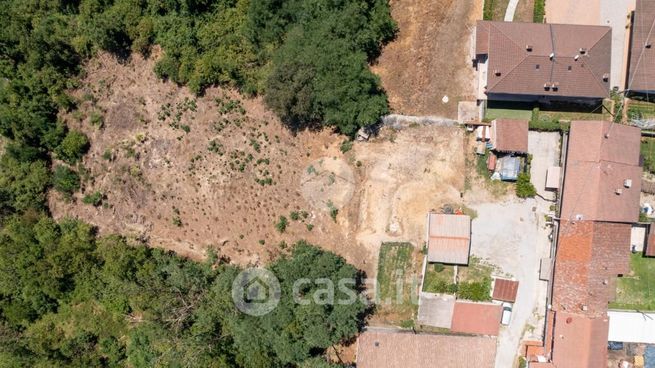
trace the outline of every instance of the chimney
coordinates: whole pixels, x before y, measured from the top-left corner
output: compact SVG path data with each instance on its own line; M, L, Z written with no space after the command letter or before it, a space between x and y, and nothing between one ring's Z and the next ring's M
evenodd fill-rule
M550 91L550 85L547 81L545 84L544 82L544 90L548 91L549 89Z
M609 73L604 73L603 76L603 81L607 82L609 79Z
M625 179L624 182L624 187L627 188L631 188L632 184L632 180L630 179Z
M574 59L575 61L579 61L577 60L581 57L580 56L579 54L575 56Z
M551 61L552 60L553 60L555 56L555 53L550 53L549 57Z
M580 48L579 51L580 54L585 55L587 53L587 49L585 48Z
M558 91L559 86L559 82L554 82L552 85L552 90L554 91Z
M529 44L525 46L526 50L526 51L531 52L532 52L533 49L532 45Z
M618 188L615 190L615 194L617 195L621 195L622 193L622 188Z
M500 76L501 74L501 72L500 71L496 69L495 71L494 69L494 73L496 76Z

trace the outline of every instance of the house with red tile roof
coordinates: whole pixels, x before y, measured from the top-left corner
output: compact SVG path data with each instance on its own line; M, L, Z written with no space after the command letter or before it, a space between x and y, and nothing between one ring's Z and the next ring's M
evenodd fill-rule
M364 368L483 368L494 368L496 348L496 338L484 336L467 336L424 334L417 334L409 332L374 330L369 330L359 336L357 344L357 368Z
M546 324L545 352L552 367L561 368L593 368L607 366L607 340L609 328L608 304L615 294L616 278L631 271L629 263L631 234L631 224L638 220L641 171L639 154L640 134L639 128L605 122L586 122L574 121L571 125L565 164L557 247L553 272L551 305Z
M480 303L460 301L455 302L451 327L451 331L461 333L482 335L497 336L499 332L502 312L502 305L493 303Z
M510 153L527 154L528 150L528 137L529 123L527 120L511 119L494 119L491 124L491 138L492 150L502 153Z
M597 101L609 96L611 56L611 27L600 26L484 21L478 21L476 29L476 58L479 80L478 99L521 101L563 100L568 101Z
M632 94L655 94L655 0L637 0L633 16L631 36L628 73L627 74L626 89Z
M427 238L428 252L427 261L433 263L438 263L462 265L468 265L471 240L471 218L466 215L450 214L428 213L428 230Z

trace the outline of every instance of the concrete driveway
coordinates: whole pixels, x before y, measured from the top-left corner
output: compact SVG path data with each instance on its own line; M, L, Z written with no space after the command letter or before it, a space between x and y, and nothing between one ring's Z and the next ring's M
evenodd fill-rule
M522 200L514 197L498 203L467 204L478 212L478 217L472 221L472 238L471 253L499 267L503 273L510 275L520 282L510 324L502 327L498 339L498 348L496 358L496 368L513 367L517 361L521 339L538 340L542 338L547 290L547 282L539 280L540 259L550 256L550 243L548 236L552 229L546 225L545 215L550 213L551 201L540 198ZM559 156L559 134L530 132L529 141L529 151L533 155L531 175L539 193L547 199L553 198L553 193L544 191L546 171L548 167L556 164Z

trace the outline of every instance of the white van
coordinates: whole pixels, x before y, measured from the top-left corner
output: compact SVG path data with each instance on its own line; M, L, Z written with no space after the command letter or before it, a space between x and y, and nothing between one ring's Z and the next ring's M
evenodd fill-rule
M509 325L511 319L512 309L512 305L513 304L504 302L502 305L503 307L501 322L502 325Z

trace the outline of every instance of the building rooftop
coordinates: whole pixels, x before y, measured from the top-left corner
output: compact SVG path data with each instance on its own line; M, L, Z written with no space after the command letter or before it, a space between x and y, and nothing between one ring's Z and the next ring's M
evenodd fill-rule
M561 312L557 312L555 318L555 328L553 336L553 351L552 362L555 367L560 368L590 368L607 367L608 317L592 318L576 314Z
M603 98L609 95L610 84L609 77L611 62L611 27L536 23L478 21L476 32L476 55L488 55L487 93L594 98Z
M464 265L468 264L468 260L470 248L471 222L470 217L465 215L445 214L429 213L428 218L428 262L434 262Z
M497 336L499 332L502 312L502 307L500 304L486 303L479 303L456 301L454 309L451 330L455 332L483 335Z
M567 220L588 220L618 222L637 222L639 215L639 199L641 187L640 146L640 128L598 121L574 121L571 125L564 177L561 218Z
M400 332L365 331L358 339L357 358L357 368L468 368L472 367L481 368L494 368L497 340L494 338L479 336L464 336L419 334Z
M515 302L519 285L518 281L496 278L494 282L493 294L492 299L497 300L514 303Z
M557 311L566 311L572 313L578 313L593 317L604 316L614 292L611 288L616 286L613 280L620 274L627 274L630 270L629 260L631 228L631 224L597 222L591 221L561 221L554 273L553 296L553 309Z
M528 153L528 136L529 124L527 120L509 119L497 119L492 122L492 148L497 151L501 152Z
M633 91L655 91L655 0L637 0L635 9L634 16L630 54L630 62L628 72L628 77L626 89Z
M645 251L645 255L651 257L655 257L655 226L653 225L652 224L649 228Z

